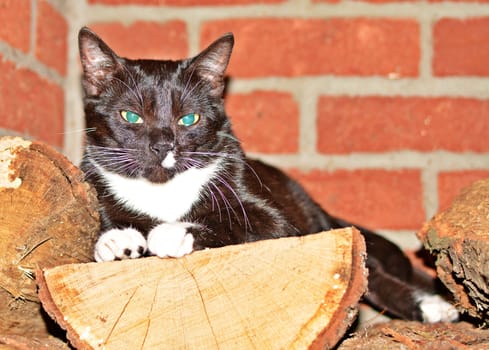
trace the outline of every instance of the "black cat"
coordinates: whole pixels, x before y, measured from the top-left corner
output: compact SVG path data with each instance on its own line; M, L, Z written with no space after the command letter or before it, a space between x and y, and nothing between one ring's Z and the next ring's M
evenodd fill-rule
M313 201L300 185L276 168L246 157L233 132L223 105L224 76L234 42L232 33L224 35L195 57L178 61L132 60L117 56L102 40L86 27L79 32L79 46L83 69L84 105L87 129L85 154L82 166L88 179L98 190L103 231L95 247L95 260L102 261L140 257L144 255L180 257L195 250L279 237L301 235L351 225L329 215ZM457 313L452 306L416 283L415 273L409 261L398 247L370 231L361 229L367 241L369 276L369 291L367 299L381 309L401 318L432 321L457 319Z

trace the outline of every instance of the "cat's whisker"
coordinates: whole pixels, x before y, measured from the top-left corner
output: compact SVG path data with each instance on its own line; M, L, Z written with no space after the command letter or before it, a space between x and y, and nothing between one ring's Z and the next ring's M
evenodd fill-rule
M137 152L139 150L135 149L127 148L114 147L100 146L88 145L87 147L86 145L86 150L90 151L93 150L103 151L107 150L114 151L122 153L133 152L133 151Z
M204 81L203 80L199 80L198 83L192 86L191 89L186 92L184 92L184 96L182 96L181 100L181 104L183 104L188 96L191 96L195 89L204 83Z
M222 215L220 206L219 202L216 197L210 186L206 186L209 194L209 196L211 199L211 208L212 212L214 212L217 206L217 210L219 215L219 222L222 222Z
M195 65L194 65L189 77L188 78L186 82L182 93L180 97L180 105L182 106L184 103L189 94L188 89L190 83L195 71L197 66Z
M86 128L73 130L66 131L64 132L58 133L56 134L66 135L82 133L86 133L95 132L96 130L96 128L94 127L90 128Z
M122 80L114 76L114 80L118 81L121 83L133 94L140 104L141 110L144 110L144 101L141 92L139 88L139 84L137 84L132 74L132 72L130 72L128 68L123 65L124 68L127 73L127 74L131 79L133 84L137 90L136 92L129 84L128 84Z
M224 194L219 188L213 181L208 182L214 187L222 199L226 210L227 212L229 225L231 230L232 230L232 227L231 210L234 214L237 218L235 210L232 207L230 203Z
M85 158L94 163L105 168L108 168L115 172L122 173L126 173L130 176L134 176L139 171L140 167L137 158L133 156L132 152L120 149L113 149L101 147L93 147L87 151ZM93 174L88 173L85 175L89 176ZM93 171L94 174L97 171Z
M140 84L137 83L135 78L134 77L133 72L130 71L127 66L123 65L124 70L126 71L129 77L134 85L142 107L143 107L144 110L144 101L142 92L140 88Z
M194 76L195 71L197 67L195 64L192 68L192 72L190 72L190 75L185 83L185 88L184 86L183 91L180 97L180 105L183 105L189 96L191 96L193 91L202 83L201 79L197 84L193 85L191 89L189 89L190 82L192 81L192 77Z
M221 157L227 159L232 160L245 165L253 174L258 181L260 185L261 188L263 188L263 183L261 179L252 166L245 161L242 157L227 153L223 152L210 152L192 151L188 151L186 152L181 152L185 154L196 155L215 157Z
M216 179L222 184L232 193L239 205L241 209L243 216L245 231L248 231L248 229L252 229L245 207L240 197L229 183L222 177L218 175L216 175ZM240 222L238 218L237 216L238 222Z
M217 133L218 137L225 137L230 139L238 143L240 143L240 141L234 136L229 133L226 133L222 131L218 131Z

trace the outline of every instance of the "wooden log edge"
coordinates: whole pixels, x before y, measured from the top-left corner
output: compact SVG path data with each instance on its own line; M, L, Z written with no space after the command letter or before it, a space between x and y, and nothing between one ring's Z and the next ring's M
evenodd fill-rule
M310 344L309 349L332 349L344 335L347 330L356 318L358 313L357 305L367 288L367 277L368 273L365 266L366 256L366 246L362 234L356 229L351 227L351 264L348 272L350 276L348 286L338 305L345 307L337 307L330 321ZM55 319L59 326L67 331L67 337L73 347L79 350L93 350L91 346L83 340L83 335L79 334L64 318L63 314L55 303L51 294L44 274L44 270L38 270L36 274L36 278L39 289L38 291L43 307L52 318ZM321 322L321 311L319 308L315 316L311 318L309 325L313 327L316 322ZM328 300L328 290L325 295L324 300ZM300 340L296 345L304 347Z
M368 275L368 271L365 264L367 259L366 250L366 244L364 238L357 229L352 228L352 266L350 279L347 291L341 300L340 305L350 305L346 308L337 308L328 327L318 337L312 344L311 349L330 349L335 346L351 325L358 315L358 308L352 307L352 305L356 305L361 298L367 291Z
M42 300L42 305L44 309L49 315L53 319L54 319L59 326L67 332L67 338L73 347L78 350L93 350L86 342L85 343L77 333L64 318L61 312L55 303L50 292L44 276L43 270L39 269L36 272L36 281L39 288L38 291L39 299Z

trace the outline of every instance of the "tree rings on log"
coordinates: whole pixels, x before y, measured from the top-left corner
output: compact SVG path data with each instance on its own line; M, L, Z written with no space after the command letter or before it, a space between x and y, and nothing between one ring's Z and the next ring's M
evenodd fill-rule
M418 232L418 236L426 248L436 255L436 265L438 277L452 293L460 311L465 311L470 315L481 319L485 321L489 320L489 185L489 178L475 183L463 191L454 201L448 209L438 214Z
M331 348L337 343L356 316L358 301L366 289L365 244L359 232L352 227L313 235L275 239L200 251L178 259L149 258L100 263L72 264L43 270L38 276L40 295L44 308L68 333L68 338L77 349L247 349L316 349Z
M69 263L92 261L93 247L99 228L98 204L95 191L83 179L83 174L67 159L51 147L41 143L27 141L20 138L4 137L0 139L0 252L0 335L16 334L21 335L28 334L33 337L37 334L48 334L42 317L33 274L37 269Z

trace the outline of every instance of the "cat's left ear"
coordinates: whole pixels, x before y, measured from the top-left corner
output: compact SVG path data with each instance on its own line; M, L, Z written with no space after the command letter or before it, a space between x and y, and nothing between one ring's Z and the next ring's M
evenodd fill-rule
M232 33L227 33L215 41L197 56L193 59L188 69L191 71L195 71L201 78L209 82L212 89L211 92L214 97L221 97L224 90L224 80L225 72L229 62L234 43L234 37Z

